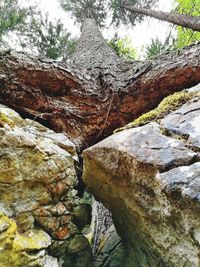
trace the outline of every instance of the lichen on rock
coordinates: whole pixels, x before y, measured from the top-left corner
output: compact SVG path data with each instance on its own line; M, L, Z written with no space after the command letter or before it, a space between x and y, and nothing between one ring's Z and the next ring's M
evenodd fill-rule
M29 267L33 266L42 267L44 266L48 256L46 255L45 251L51 244L51 239L49 235L42 230L30 230L22 234L18 233L16 222L8 217L1 213L0 216L0 265L2 267L8 267L13 266L18 267L25 266ZM54 265L56 267L56 261Z
M64 133L56 133L51 130L32 120L28 119L24 119L16 112L6 106L0 105L0 212L4 213L0 218L0 267L12 266L19 267L23 266L38 267L50 266L47 264L52 264L52 267L57 266L57 260L48 255L47 249L55 240L59 243L72 238L76 234L81 234L79 228L74 222L74 214L80 201L77 195L77 187L78 181L76 167L78 160L74 144L70 141ZM87 220L85 217L85 222L79 222L83 227Z

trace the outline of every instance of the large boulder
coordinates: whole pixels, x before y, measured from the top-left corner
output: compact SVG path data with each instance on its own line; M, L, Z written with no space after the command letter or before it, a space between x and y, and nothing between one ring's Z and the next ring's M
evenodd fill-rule
M76 191L78 180L76 173L76 166L78 159L74 145L64 134L54 132L32 120L22 118L14 111L6 106L0 105L0 211L2 215L0 218L0 266L4 267L17 266L57 266L56 260L47 256L47 248L57 243L73 239L75 234L81 234L78 226L74 224L74 211L78 209L79 199Z
M200 267L200 261L200 156L200 97L196 96L190 101L158 122L151 122L146 125L117 133L84 151L84 181L90 190L98 200L102 201L107 208L112 212L114 223L125 247L126 255L123 267L134 267L145 266L152 267L157 266L181 267Z

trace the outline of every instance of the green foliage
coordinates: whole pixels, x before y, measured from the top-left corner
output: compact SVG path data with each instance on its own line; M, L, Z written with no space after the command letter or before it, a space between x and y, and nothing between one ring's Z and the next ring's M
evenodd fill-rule
M23 31L23 30L27 16L30 14L30 9L22 8L19 5L18 0L1 0L0 3L0 41L2 45L4 35L5 35L11 31Z
M124 8L123 9L123 5L130 6L138 6L149 9L150 8L155 5L158 1L159 0L110 0L109 3L109 9L111 10L112 14L112 23L116 25L117 26L121 24L125 25L129 24L134 25L138 22L141 22L144 16L142 14L131 12Z
M49 20L48 14L44 15L40 12L36 13L38 14L31 18L30 25L30 30L23 34L21 40L21 46L30 48L30 43L34 49L35 47L40 55L53 59L62 58L62 59L74 51L75 45L75 40L70 38L70 34L64 27L60 20L53 22Z
M86 17L90 17L94 18L97 24L101 27L103 27L107 14L107 9L108 5L107 4L108 0L81 0L83 1L77 0L60 0L61 5L63 9L71 13L72 17L75 17L77 22L82 22Z
M152 39L150 44L148 46L147 44L146 51L146 56L149 60L150 59L162 53L164 48L163 45L163 44L157 37L156 39Z
M129 59L133 60L138 58L137 52L135 48L133 47L130 39L126 37L127 38L119 39L115 39L117 38L112 39L109 41L109 45L114 49L118 56L125 59Z
M200 41L200 34L199 32L195 32L189 29L184 28L178 25L177 30L177 34L176 38L172 37L169 35L166 39L164 43L157 39L153 39L150 45L146 47L146 57L149 58L153 58L153 57L163 53L168 50L170 51L176 49L181 48L192 43L196 41ZM176 11L177 13L191 15L196 16L200 16L200 1L198 0L175 0L178 4Z
M162 54L167 51L171 51L175 49L175 42L176 42L175 38L170 35L169 35L164 42L161 42L158 38L152 39L150 44L146 46L146 58L149 59L153 58L158 55Z
M105 21L108 17L112 17L112 23L116 25L123 24L127 24L131 23L133 26L137 22L142 20L143 16L144 15L129 12L121 6L125 4L128 5L139 5L145 8L149 8L159 0L101 0L81 0L83 1L77 0L59 0L63 9L71 13L72 17L74 17L77 22L82 22L85 17L90 17L94 18L97 24L101 27L105 25Z
M43 15L37 8L32 6L25 8L20 7L18 0L0 0L0 46L4 47L10 44L14 43L16 47L23 49L21 50L29 51L31 50L40 55L54 59L58 58L63 59L74 50L75 45L75 41L70 38L70 34L64 27L60 20L54 21L56 22L49 21L48 15Z
M177 39L176 46L179 48L190 44L196 41L200 41L200 32L195 32L189 29L186 29L180 26L178 26L177 31ZM177 12L181 14L186 14L196 16L200 16L200 1L198 0L177 0L175 1L179 4L177 8Z

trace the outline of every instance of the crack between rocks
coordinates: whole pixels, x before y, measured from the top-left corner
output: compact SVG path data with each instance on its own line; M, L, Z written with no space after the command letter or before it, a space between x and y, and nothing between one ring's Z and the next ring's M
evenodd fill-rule
M200 152L200 147L199 147L187 142L189 137L189 134L184 134L174 133L173 131L161 126L161 129L162 135L169 137L175 140L182 141L182 142L186 148L190 149L191 150L196 153ZM181 123L183 123L182 121Z
M33 209L20 212L15 212L15 208L13 208L13 210L15 213L15 215L20 214L32 213L33 212L37 210L38 208L38 207L34 209ZM38 201L36 199L35 201L38 203ZM38 204L38 205L39 205L40 204Z
M102 263L103 265L107 263L108 263L108 261L112 255L113 251L115 251L116 248L120 245L121 241L122 240L118 241L116 245L113 246L111 250L109 250L109 255L104 259Z
M47 249L49 246L39 249L26 249L28 250L25 249L20 251L20 252L24 252L28 254L29 255L36 255L40 252ZM35 260L34 258L33 260Z
M187 167L191 166L196 163L199 162L200 162L198 155L195 155L194 158L192 158L190 162L188 163L190 164L180 164L179 166L179 164L172 166L168 166L168 168L164 168L163 170L159 170L159 171L161 174L166 173L171 170L174 169L181 167Z
M54 184L58 184L57 183L62 181L66 179L67 177L67 176L65 177L60 179L49 183L44 183L43 181L31 180L22 180L15 183L6 183L0 182L1 185L3 186L7 186L9 188L13 187L21 183L26 182L26 183L28 182L39 183L43 184L46 189L46 186Z
M184 145L189 149L197 153L200 152L200 147L194 145L188 144Z
M181 113L181 115L186 115L193 112L200 110L200 108L195 108L197 109L193 109L188 111L184 113Z

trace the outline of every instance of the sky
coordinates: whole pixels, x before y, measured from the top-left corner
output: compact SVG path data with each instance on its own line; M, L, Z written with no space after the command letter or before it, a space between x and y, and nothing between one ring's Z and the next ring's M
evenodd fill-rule
M151 39L157 37L162 41L164 41L166 37L170 30L169 24L166 22L161 22L155 19L150 18L146 18L144 22L135 26L134 28L120 27L117 32L120 37L127 37L131 40L134 47L141 53L145 46L151 43ZM28 3L37 3L40 8L45 12L49 12L50 18L55 19L61 19L65 25L69 32L71 32L73 37L79 37L80 33L78 25L74 25L74 21L70 17L70 15L65 12L59 5L59 0L21 0L21 2L25 4ZM164 11L170 11L173 6L174 0L160 0L159 2L158 9ZM103 30L103 34L104 38L110 39L114 36L115 30L111 26L107 29Z

